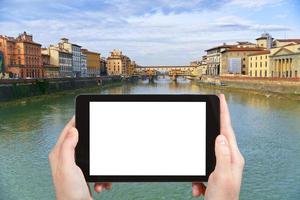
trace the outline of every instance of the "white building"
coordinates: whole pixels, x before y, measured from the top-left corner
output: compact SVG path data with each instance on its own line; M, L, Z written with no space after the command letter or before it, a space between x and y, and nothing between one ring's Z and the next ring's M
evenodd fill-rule
M69 43L69 40L66 38L62 38L60 44L62 44L63 48L68 50L71 54L72 52L72 67L73 77L80 77L81 75L81 46L80 46L76 44Z
M87 55L82 53L81 54L81 77L88 77L87 68Z

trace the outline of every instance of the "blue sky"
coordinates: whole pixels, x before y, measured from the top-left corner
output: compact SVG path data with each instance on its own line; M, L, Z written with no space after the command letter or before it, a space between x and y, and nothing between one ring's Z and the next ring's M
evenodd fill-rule
M24 31L34 35L34 40L46 46L57 43L61 37L67 37L73 42L91 50L100 52L104 57L113 49L120 49L126 54L141 65L165 65L169 64L184 65L201 57L206 49L224 42L229 43L237 41L253 41L264 32L270 32L274 38L300 38L300 13L300 4L298 0L190 0L186 1L180 0L151 0L147 1L139 0L53 0L49 1L41 0L0 0L0 34L4 35L15 36Z

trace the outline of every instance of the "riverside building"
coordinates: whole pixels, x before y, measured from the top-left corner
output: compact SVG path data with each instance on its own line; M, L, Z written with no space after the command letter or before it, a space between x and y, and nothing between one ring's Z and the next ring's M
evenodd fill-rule
M81 51L81 77L88 77L87 68L87 55L82 53Z
M249 62L248 75L251 77L270 77L270 50L266 50L258 52L249 55L249 59L248 57Z
M60 74L59 76L59 66L55 66L50 64L50 56L51 55L42 53L42 64L44 71L44 76L47 78L59 78ZM45 50L44 48L43 51Z
M270 75L271 77L284 78L299 78L300 76L300 39L298 44L291 43L284 46L274 48L271 50L270 61L271 65L270 70Z
M87 74L89 77L93 77L100 76L100 53L90 51L86 49L83 49L81 50L82 54L86 55L87 65Z
M133 74L134 70L135 69L131 70L130 68L131 62L130 58L125 55L122 54L122 51L118 50L114 50L110 53L112 54L107 58L107 71L108 75L117 75L130 76L131 71Z
M33 41L33 36L28 34L25 32L21 34L16 38L5 36L0 35L0 49L3 53L5 68L5 73L9 73L9 77L24 78L40 78L44 77L44 70L42 67L41 44L37 43Z
M73 58L71 53L67 50L63 48L63 45L59 44L57 45L50 45L50 47L42 50L42 53L50 56L50 65L52 65L58 67L59 67L59 76L62 77L73 77L72 62Z
M59 45L62 45L63 48L69 51L72 55L72 76L75 77L80 77L81 75L81 46L78 46L80 45L70 43L68 39L66 38L62 38Z

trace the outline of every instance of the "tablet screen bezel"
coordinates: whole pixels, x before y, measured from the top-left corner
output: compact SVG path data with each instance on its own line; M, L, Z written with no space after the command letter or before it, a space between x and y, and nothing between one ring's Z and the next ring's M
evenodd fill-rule
M219 98L215 95L200 95L196 94L182 95L184 94L176 95L149 95L143 94L141 95L136 94L132 95L80 95L76 97L76 115L75 120L76 127L79 133L79 140L76 147L75 156L76 163L81 169L87 182L202 182L207 181L209 176L214 169L216 161L215 154L215 139L220 132L220 105ZM91 176L89 170L90 161L89 155L90 157L89 149L90 151L89 136L89 108L90 102L206 102L206 176L180 176L176 175L172 176L149 176L145 175L123 176L118 175L106 176Z

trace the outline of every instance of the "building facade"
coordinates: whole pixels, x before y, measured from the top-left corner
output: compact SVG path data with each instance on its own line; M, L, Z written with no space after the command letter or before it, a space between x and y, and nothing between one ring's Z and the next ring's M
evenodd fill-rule
M87 63L87 73L89 77L93 77L100 76L100 53L88 51L87 49L83 49L81 50L82 54L86 55Z
M230 48L228 48L222 52L221 60L221 64L220 75L233 74L235 74L248 75L249 63L249 57L247 57L251 54L260 52L265 50L264 48L256 47L251 47L239 45Z
M45 78L58 78L60 77L59 72L59 66L50 65L50 55L47 54L43 54L42 52L42 65L44 70L44 74Z
M75 77L80 77L81 75L81 46L78 46L80 45L70 43L68 39L66 38L62 38L59 45L62 45L62 47L71 53L72 53L72 72L73 72L72 76Z
M289 44L284 46L275 48L271 50L270 61L271 66L270 67L270 75L271 77L284 78L299 78L300 76L299 74L300 70L300 44Z
M44 77L44 70L42 66L41 45L33 41L33 36L28 34L25 31L16 38L5 36L0 35L0 49L3 53L5 68L5 72L10 74L10 77L25 78L40 78Z
M101 57L100 60L100 75L104 76L107 75L107 61L105 57Z
M81 77L88 77L87 68L87 55L82 53L81 51Z
M219 76L221 71L222 65L222 61L221 63L222 57L222 52L223 52L227 49L232 47L234 45L228 45L224 43L223 45L211 48L211 49L206 50L207 54L207 75L212 76Z
M118 50L114 50L110 53L112 54L107 58L107 71L108 75L117 75L130 76L131 71L130 68L131 62L130 58L122 54L122 51ZM134 70L133 71L134 73Z
M274 38L268 33L264 33L261 35L262 36L256 39L257 45L257 47L268 49L271 49L272 48L274 44L273 42Z
M248 63L249 61L248 67L249 65L248 71L248 75L251 77L270 77L270 52L272 51L268 50L264 50L256 53L250 54L249 56Z
M65 49L64 50L63 46L60 44L56 45L50 45L50 47L42 50L42 53L50 56L50 65L57 67L59 67L59 76L62 77L73 77L72 60L73 60L72 53Z

